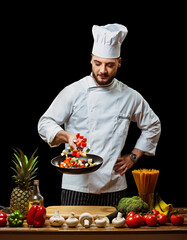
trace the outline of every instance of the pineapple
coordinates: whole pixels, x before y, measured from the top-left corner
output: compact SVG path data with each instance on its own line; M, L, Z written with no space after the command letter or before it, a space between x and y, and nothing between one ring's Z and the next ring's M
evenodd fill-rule
M27 156L19 149L16 151L15 149L14 152L13 163L15 164L15 168L11 167L16 174L12 176L12 177L17 185L18 186L12 190L10 201L10 212L12 213L16 210L20 210L24 218L26 218L28 213L29 207L29 199L32 194L32 188L31 184L32 180L36 177L36 172L38 168L36 166L38 162L37 159L39 157L34 157L35 154L37 150L33 153L30 159L28 160Z

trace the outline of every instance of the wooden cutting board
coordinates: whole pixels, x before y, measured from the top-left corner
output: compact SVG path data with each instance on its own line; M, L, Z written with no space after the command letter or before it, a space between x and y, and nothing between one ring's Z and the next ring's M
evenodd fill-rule
M79 218L80 215L85 212L88 212L93 215L94 219L98 215L102 217L106 216L107 215L116 211L116 209L115 207L107 206L50 206L46 208L47 214L47 218L49 218L54 215L55 210L59 210L59 214L63 216L65 219L69 217L71 212L73 212L75 213L75 217Z

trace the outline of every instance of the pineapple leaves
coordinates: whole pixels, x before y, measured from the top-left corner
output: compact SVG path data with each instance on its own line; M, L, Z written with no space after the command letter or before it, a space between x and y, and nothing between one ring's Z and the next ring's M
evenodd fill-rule
M37 162L38 156L36 157L34 156L37 150L37 148L34 152L30 158L30 159L19 149L16 150L14 149L13 148L14 152L12 162L13 162L15 166L14 169L12 166L11 168L15 173L17 175L12 176L16 184L22 188L28 188L31 184L31 180L33 180L36 176L36 172L38 168L36 166L38 162L38 160Z

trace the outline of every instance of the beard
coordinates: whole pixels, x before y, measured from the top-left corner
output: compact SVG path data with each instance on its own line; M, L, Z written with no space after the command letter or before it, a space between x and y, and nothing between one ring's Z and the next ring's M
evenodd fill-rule
M103 86L111 84L113 80L116 75L117 71L112 75L109 77L107 81L100 81L97 76L100 75L106 77L108 77L108 74L98 74L96 77L96 75L92 70L93 77L96 82L99 86Z

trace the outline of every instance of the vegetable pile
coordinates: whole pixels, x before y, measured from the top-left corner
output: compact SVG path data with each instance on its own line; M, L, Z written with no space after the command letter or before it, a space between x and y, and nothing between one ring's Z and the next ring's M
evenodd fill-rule
M173 209L172 204L166 204L160 196L158 197L157 195L157 200L155 206L155 208L150 211L149 210L148 204L142 200L139 196L134 196L132 197L127 197L121 198L118 204L117 208L119 212L123 213L123 216L126 217L125 222L128 227L137 227L147 225L151 227L154 227L167 224L167 222L171 222L174 225L183 225L184 223L184 217L182 214L178 214L177 210L172 211L171 209ZM163 207L164 211L161 211ZM158 205L159 203L159 207L158 209ZM167 212L166 210L167 207Z
M72 150L69 146L68 148L63 150L61 154L63 157L64 155L66 156L65 160L60 163L59 166L59 167L66 168L83 168L92 167L98 164L94 163L90 157L86 163L85 159L81 159L81 157L85 157L88 155L86 155L90 150L88 147L85 152L83 151L84 149L87 145L87 138L84 138L86 137L80 135L80 133L77 133L76 136L77 139L73 140L76 145L76 149L74 149Z
M142 200L139 196L135 196L131 197L127 197L121 198L121 199L118 204L117 209L118 207L118 211L119 211L125 215L126 217L128 213L132 211L138 214L139 213L144 213L148 212L149 208L148 204Z

